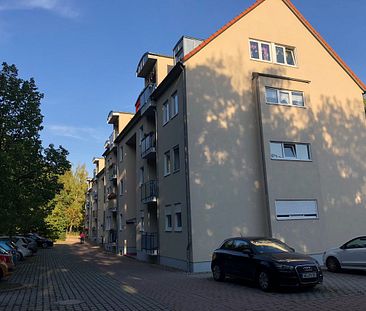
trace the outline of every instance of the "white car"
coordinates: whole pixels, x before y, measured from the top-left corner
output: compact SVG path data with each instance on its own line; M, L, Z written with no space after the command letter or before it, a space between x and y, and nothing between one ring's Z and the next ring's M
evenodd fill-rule
M349 269L366 270L366 236L361 236L351 240L339 247L328 250L323 254L323 259L326 266L329 271L333 272L337 272L343 269Z

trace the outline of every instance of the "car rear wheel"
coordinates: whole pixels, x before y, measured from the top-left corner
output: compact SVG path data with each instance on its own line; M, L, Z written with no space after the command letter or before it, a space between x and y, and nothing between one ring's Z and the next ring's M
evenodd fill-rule
M326 266L329 271L334 272L339 272L340 270L340 265L338 260L334 257L328 257L326 261Z
M271 290L272 286L272 282L269 275L266 271L263 270L258 273L257 282L260 289L264 291L268 291Z
M221 266L216 264L213 268L212 273L213 271L213 277L215 281L224 281L225 279L225 274Z

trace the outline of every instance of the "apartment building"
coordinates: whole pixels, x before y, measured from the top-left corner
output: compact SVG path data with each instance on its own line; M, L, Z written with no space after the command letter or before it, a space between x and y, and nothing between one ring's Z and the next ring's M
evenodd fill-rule
M136 113L114 139L117 172L116 242L116 250L121 254L134 255L141 259L192 271L209 271L212 252L223 239L233 236L271 236L281 239L299 251L309 254L320 260L323 251L364 233L366 218L366 165L363 160L366 150L365 114L362 95L366 92L366 86L352 71L312 27L289 0L259 0L205 41L183 36L173 49L173 57L150 53L144 54L137 67L137 76L143 78L145 87L136 101Z

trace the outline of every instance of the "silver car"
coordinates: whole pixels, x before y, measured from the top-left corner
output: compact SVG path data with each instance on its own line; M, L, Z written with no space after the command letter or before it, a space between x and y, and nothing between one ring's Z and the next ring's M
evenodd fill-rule
M339 247L328 250L323 254L323 259L326 266L329 271L333 272L337 272L343 269L349 269L366 270L366 236L361 236L351 240Z

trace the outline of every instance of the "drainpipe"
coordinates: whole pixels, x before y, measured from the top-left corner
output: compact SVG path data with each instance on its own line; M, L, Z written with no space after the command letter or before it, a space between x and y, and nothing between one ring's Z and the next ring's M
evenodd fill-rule
M268 191L268 183L266 165L265 158L264 139L262 119L262 115L260 98L259 83L259 74L254 72L252 78L255 88L255 102L257 109L257 114L258 114L257 118L259 130L260 146L260 150L263 174L264 193L265 199L265 208L267 221L268 235L272 238L272 229L271 220L270 205Z
M193 259L192 242L192 235L191 212L190 190L189 171L189 167L188 144L188 140L187 117L187 105L186 90L187 92L186 83L186 70L182 63L183 71L183 109L184 131L184 154L185 166L186 188L186 194L187 216L187 246L186 250L187 260L187 271L192 273L193 269L190 263Z

